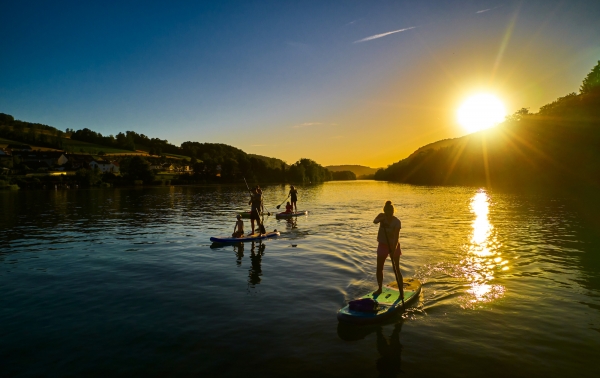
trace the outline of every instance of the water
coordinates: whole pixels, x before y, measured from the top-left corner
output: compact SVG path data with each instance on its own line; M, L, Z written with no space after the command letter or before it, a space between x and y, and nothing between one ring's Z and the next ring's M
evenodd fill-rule
M300 188L299 207L311 213L294 221L266 219L266 228L281 230L280 238L237 246L212 246L208 237L232 233L235 212L247 209L243 187L167 187L136 189L0 192L0 376L262 376L416 377L427 376L494 377L517 376L596 376L596 360L600 353L600 240L596 229L575 210L574 199L487 192L473 188L422 187L369 181L329 183ZM335 312L349 300L375 288L376 228L371 222L388 198L395 203L402 226L402 274L419 278L424 284L420 303L381 326L345 327L338 325ZM266 203L271 209L288 195L285 187L272 186L265 189ZM384 281L394 280L388 259Z

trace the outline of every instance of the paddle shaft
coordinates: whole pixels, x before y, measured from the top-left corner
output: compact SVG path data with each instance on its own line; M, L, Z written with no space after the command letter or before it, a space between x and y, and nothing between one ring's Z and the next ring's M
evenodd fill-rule
M288 195L284 201L280 204L276 206L276 209L280 209L281 205L285 202L286 202L286 201L290 196L290 194L288 194Z
M402 294L402 302L404 307L404 298L403 291L404 293L403 286L403 282L400 282L399 276L401 276L399 266L396 266L393 255L395 254L396 247L398 244L398 240L394 246L393 250L390 250L390 245L389 240L386 229L383 225L379 226L382 227L385 235L389 253L393 268L396 280L399 290Z

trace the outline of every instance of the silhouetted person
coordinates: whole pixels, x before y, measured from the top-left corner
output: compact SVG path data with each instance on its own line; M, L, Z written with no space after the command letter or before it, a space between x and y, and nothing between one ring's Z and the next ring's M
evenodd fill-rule
M258 186L253 189L249 203L251 206L251 211L250 215L251 223L252 234L254 234L255 228L255 220L258 225L260 231L260 215L263 211L263 206L262 195L259 191Z
M288 201L286 205L286 208L285 213L292 213L293 211L293 206L291 205L289 201Z
M243 236L244 234L244 224L242 218L240 214L239 214L236 216L237 220L234 228L234 232L232 233L232 237L237 238L239 238Z
M297 191L293 185L290 185L290 192L289 190L290 201L292 206L295 210L297 213Z
M377 239L378 243L377 254L377 261L376 276L378 284L378 289L373 293L374 297L382 292L383 274L383 268L386 260L392 249L395 267L399 267L399 260L401 253L399 241L399 234L401 227L401 222L398 218L394 216L394 207L391 201L386 201L384 208L384 212L379 214L374 220L374 224L380 224ZM398 269L399 290L402 298L404 296L402 277Z

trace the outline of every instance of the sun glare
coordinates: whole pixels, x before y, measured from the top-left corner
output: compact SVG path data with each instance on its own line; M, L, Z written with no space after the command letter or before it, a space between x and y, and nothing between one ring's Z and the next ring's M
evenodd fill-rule
M458 121L468 132L474 132L490 128L503 121L506 115L506 111L504 105L496 96L489 94L478 94L466 99L457 111Z

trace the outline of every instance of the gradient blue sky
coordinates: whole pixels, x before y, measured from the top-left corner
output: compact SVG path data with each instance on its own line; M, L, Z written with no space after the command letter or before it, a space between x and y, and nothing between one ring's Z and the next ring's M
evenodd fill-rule
M0 111L22 120L48 124L61 129L89 128L107 135L131 130L178 144L188 140L231 144L248 152L281 158L291 163L304 156L323 164L358 164L382 167L405 157L422 145L441 139L461 136L467 132L455 122L455 110L468 95L481 91L496 93L505 103L510 114L523 106L536 111L539 107L579 88L580 82L600 58L600 1L451 1L246 1L182 2L2 1L0 10Z

